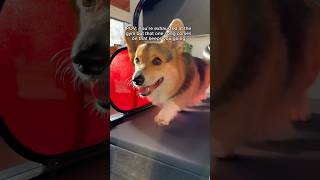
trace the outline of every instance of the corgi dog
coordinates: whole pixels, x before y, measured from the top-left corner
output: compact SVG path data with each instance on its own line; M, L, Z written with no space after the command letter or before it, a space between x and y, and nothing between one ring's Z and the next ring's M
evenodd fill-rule
M97 112L105 114L109 108L108 102L109 98L109 72L108 67L109 63L109 17L108 4L106 0L71 0L71 4L73 5L74 9L78 15L77 17L79 22L79 30L71 48L66 48L59 51L51 58L51 62L56 64L56 79L64 86L70 85L70 81L73 81L74 89L81 89L88 93L84 93L87 105L93 105L95 110L99 110Z
M279 140L293 137L300 134L292 127L292 119L307 119L307 92L318 76L320 67L320 8L316 1L308 0L262 0L256 1L246 0L242 1L232 0L218 0L213 7L212 28L215 33L213 43L214 48L213 57L214 61L213 70L213 90L214 98L212 102L213 111L212 122L212 150L215 157L227 157L235 153L236 148L249 141L273 139L271 140Z
M87 83L93 91L92 93L96 98L97 107L101 110L105 110L109 108L108 104L109 80L109 72L108 67L109 63L109 17L108 2L105 0L75 0L75 3L79 11L80 29L75 40L74 40L71 52L71 57L74 70L76 75L83 83Z
M103 116L108 116L107 114L109 107L109 72L108 68L109 62L109 22L109 10L107 0L71 0L72 7L78 15L77 17L80 25L78 33L73 43L71 48L66 48L61 50L53 55L50 62L55 64L56 68L56 81L64 87L72 85L74 89L83 91L86 107L88 107L95 112Z
M158 125L168 125L173 120L177 113L185 108L199 104L202 100L206 98L205 91L209 87L210 75L210 69L209 64L201 59L193 57L190 54L184 53L184 23L179 19L174 19L169 26L164 36L162 37L160 42L144 42L134 27L127 28L125 38L130 58L134 65L135 70L132 79L133 84L138 90L141 96L146 97L155 105L159 106L161 109L154 119ZM179 34L178 36L174 36L174 34Z
M106 68L108 64L109 36L109 16L108 5L106 0L76 0L76 4L79 10L80 25L80 29L78 34L73 44L71 54L72 62L75 70L78 76L83 80L89 81L93 79L102 73Z

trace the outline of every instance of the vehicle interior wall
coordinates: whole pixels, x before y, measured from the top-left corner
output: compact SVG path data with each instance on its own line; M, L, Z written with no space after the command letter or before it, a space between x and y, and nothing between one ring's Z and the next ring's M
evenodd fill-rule
M111 4L110 7L110 18L112 18L127 22L131 24L134 22L132 22L133 18L133 15L136 7L139 2L139 0L130 0L130 12L128 12L122 9ZM139 23L142 24L143 20L143 12L141 12L139 20Z
M191 54L196 57L203 58L203 51L210 43L210 34L204 34L202 35L197 35L191 36L186 39L186 43L187 42L193 46Z

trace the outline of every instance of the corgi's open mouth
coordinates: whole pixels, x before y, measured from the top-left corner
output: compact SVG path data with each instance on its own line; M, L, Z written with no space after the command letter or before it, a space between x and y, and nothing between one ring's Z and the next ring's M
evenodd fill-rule
M147 96L151 94L153 90L154 90L160 86L164 79L162 76L159 80L158 80L153 84L149 86L142 87L138 87L138 90L141 96Z

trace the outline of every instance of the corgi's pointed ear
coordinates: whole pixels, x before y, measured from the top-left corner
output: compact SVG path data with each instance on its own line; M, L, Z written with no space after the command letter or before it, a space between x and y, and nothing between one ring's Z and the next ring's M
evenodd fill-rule
M162 37L161 42L162 43L166 44L169 48L174 48L177 50L182 52L183 51L185 35L184 36L185 32L184 25L181 19L174 19L170 24L164 36Z
M131 27L127 27L125 33L125 39L131 61L134 59L136 50L139 45L144 43L145 42L140 39L142 39L135 27L129 26Z

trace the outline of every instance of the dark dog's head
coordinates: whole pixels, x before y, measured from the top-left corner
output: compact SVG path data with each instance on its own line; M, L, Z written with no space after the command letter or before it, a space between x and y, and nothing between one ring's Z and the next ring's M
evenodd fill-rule
M79 76L81 80L88 81L95 79L101 75L106 68L108 64L108 54L109 46L108 42L109 30L109 12L107 8L107 0L76 0L76 3L79 10L80 18L80 29L76 39L73 44L71 56L74 68L76 72L77 76Z

